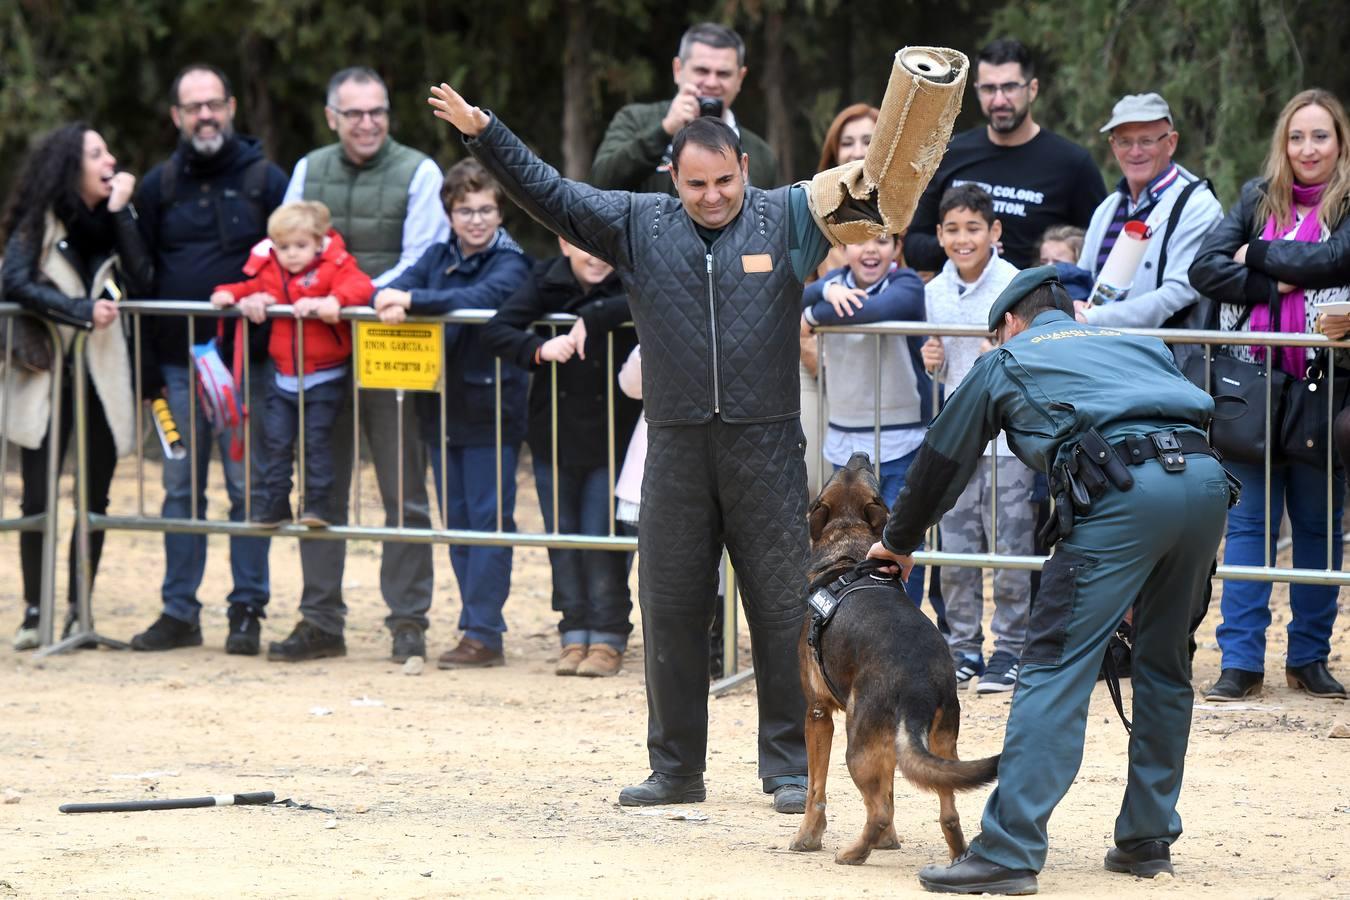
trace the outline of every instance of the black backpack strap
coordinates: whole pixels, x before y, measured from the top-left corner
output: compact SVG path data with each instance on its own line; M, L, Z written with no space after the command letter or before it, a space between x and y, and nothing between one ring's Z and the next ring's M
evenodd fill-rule
M1168 247L1170 239L1178 224L1186 203L1194 192L1203 185L1214 193L1212 185L1206 177L1192 182L1185 186L1170 211L1163 235L1163 239L1158 264L1156 289L1162 286L1167 261Z
M245 197L254 208L258 221L265 226L268 216L268 211L266 207L266 194L267 178L269 173L270 161L265 157L261 156L250 164L244 175L242 186Z
M176 199L176 190L179 173L178 158L176 154L170 156L161 167L160 174L159 197L159 208L161 212L172 206Z

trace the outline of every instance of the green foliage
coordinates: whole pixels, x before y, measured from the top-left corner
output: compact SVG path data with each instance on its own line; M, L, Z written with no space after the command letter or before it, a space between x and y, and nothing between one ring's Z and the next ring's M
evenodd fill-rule
M1177 113L1183 163L1212 178L1229 201L1240 182L1258 172L1278 108L1297 89L1316 83L1344 95L1350 84L1350 63L1341 51L1340 8L1333 0L1092 0L1029 0L982 7L969 0L706 0L693 8L644 0L530 0L516 7L486 5L477 0L385 0L378 4L334 4L311 0L5 0L0 10L0 196L35 135L64 121L82 117L101 131L124 166L141 173L170 153L176 137L168 116L167 86L180 66L200 59L222 66L233 79L240 106L238 128L260 137L272 158L288 169L304 152L333 139L322 114L326 81L338 68L360 63L376 68L390 84L395 136L449 164L464 156L460 144L425 107L427 85L448 80L478 104L497 110L545 157L562 165L563 60L569 10L581 9L586 27L589 95L583 109L596 140L621 104L670 94L670 64L680 33L692 22L710 18L736 26L747 40L750 73L736 108L739 119L763 135L775 120L779 156L794 161L788 177L810 176L827 125L840 107L856 101L879 102L894 52L906 44L939 44L974 52L989 36L1012 33L1032 45L1041 61L1042 92L1036 119L1091 148L1112 182L1118 175L1097 129L1120 93L1159 90ZM509 223L537 247L547 247L546 238L518 217ZM957 127L971 127L980 117L970 94ZM777 81L764 78L771 59L782 69Z
M1178 157L1191 170L1211 178L1224 202L1232 203L1242 182L1259 174L1278 112L1292 94L1316 84L1344 96L1350 71L1341 48L1343 10L1334 0L1304 0L1296 5L1279 0L1086 0L1074 3L1032 0L1004 6L993 16L988 37L1013 33L1036 48L1042 60L1041 95L1036 108L1036 118L1089 147L1103 168L1109 185L1120 176L1105 140L1098 132L1115 101L1124 94L1156 91L1169 101L1180 138Z

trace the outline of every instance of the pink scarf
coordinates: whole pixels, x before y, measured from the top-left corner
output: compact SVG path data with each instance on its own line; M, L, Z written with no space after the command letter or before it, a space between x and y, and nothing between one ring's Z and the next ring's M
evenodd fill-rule
M1293 199L1297 205L1308 207L1307 212L1299 224L1293 240L1311 243L1321 242L1321 225L1318 215L1321 199L1325 185L1305 186L1294 184L1292 188ZM1304 291L1300 288L1280 296L1280 312L1279 331L1290 333L1303 333L1307 328ZM1306 349L1302 347L1281 347L1280 368L1298 378L1304 377L1306 366ZM1276 330L1272 326L1269 304L1256 304L1250 317L1250 330L1254 332ZM1267 220L1261 234L1261 240L1271 241L1280 239L1281 231L1273 216ZM1256 348L1257 359L1265 359L1264 348Z

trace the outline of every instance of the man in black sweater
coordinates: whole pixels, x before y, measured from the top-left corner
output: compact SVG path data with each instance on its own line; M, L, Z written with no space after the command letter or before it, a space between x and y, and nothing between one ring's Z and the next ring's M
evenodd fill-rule
M151 294L155 299L205 301L216 284L238 280L251 247L266 235L266 218L282 202L288 178L280 168L267 161L257 140L235 134L232 123L237 104L225 74L214 66L198 63L183 68L172 84L170 114L180 133L180 143L171 157L151 170L142 181L135 200L143 232L154 257L157 282ZM219 444L232 521L244 520L244 472L242 460L232 458L229 434L212 434L202 403L197 403L195 429L189 427L190 364L188 317L147 315L142 322L143 394L165 397L195 460L164 460L164 518L205 518L207 477L213 444ZM198 591L205 571L207 536L165 533L166 567L162 588L163 614L130 642L134 650L157 651L202 644ZM259 652L259 622L269 598L267 537L230 537L233 586L228 596L230 631L225 647L228 653L254 655ZM265 327L252 329L250 386L256 395L269 379ZM191 341L201 345L217 334L217 318L196 319ZM224 320L226 336L233 337L236 320ZM222 348L228 366L233 364L233 354Z
M1095 209L1107 193L1101 174L1086 149L1039 126L1030 111L1040 89L1028 49L1017 40L1000 39L989 44L978 53L975 90L988 124L954 136L937 171L918 204L904 242L906 261L917 270L939 271L946 258L936 236L940 198L949 188L973 181L993 195L997 215L1003 226L1001 254L1020 269L1038 265L1038 246L1046 228L1060 223L1086 228Z

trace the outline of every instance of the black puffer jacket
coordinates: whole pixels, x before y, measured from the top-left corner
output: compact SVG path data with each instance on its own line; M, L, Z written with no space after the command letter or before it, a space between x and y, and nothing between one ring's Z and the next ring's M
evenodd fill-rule
M595 468L608 466L607 437L608 430L607 393L612 390L615 406L615 466L622 463L633 428L641 411L641 403L625 396L610 379L618 373L610 370L606 335L614 334L614 366L620 366L637 342L635 329L618 327L630 319L628 301L615 274L588 291L574 277L567 256L537 262L531 277L505 302L490 322L482 327L480 340L491 352L524 369L535 371L529 398L529 442L536 461L549 463L552 455L552 372L557 372L559 459L561 465ZM531 329L532 323L551 313L571 313L584 320L587 333L584 360L575 355L567 363L535 365L535 354L549 336L548 328Z
M1238 202L1205 238L1189 270L1190 283L1203 294L1218 302L1241 306L1271 303L1278 294L1277 283L1282 281L1304 289L1323 289L1350 284L1350 217L1343 209L1329 239L1318 244L1286 240L1267 241L1259 238L1265 221L1258 221L1258 209L1266 190L1266 180L1258 178L1244 184ZM1237 263L1232 257L1243 244L1248 244L1245 264Z

